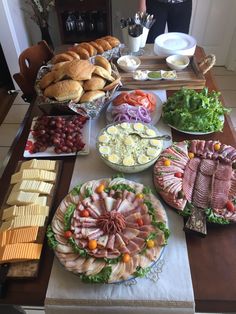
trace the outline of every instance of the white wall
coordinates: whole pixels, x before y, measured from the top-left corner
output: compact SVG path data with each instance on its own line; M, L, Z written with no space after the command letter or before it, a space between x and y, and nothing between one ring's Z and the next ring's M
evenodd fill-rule
M29 46L29 40L27 32L22 16L22 12L20 8L21 0L9 0L11 1L4 0L0 0L0 16L1 26L0 37L0 41L4 54L11 76L15 73L19 71L18 61L18 57L20 53L24 49ZM14 82L16 88L18 88L17 84Z

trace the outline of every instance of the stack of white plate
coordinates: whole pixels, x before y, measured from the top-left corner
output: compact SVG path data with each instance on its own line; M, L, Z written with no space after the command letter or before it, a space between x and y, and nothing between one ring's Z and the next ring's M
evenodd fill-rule
M194 54L196 47L196 39L188 34L175 32L169 32L171 33L166 33L158 36L155 40L154 45L154 52L155 54L160 56L179 55L184 55L191 56Z

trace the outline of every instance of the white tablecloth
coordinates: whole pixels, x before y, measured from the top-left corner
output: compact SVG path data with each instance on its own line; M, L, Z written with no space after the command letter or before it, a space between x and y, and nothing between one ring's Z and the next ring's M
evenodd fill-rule
M153 313L164 314L173 313L182 314L186 313L190 314L194 314L194 298L186 244L185 237L183 230L183 219L173 211L166 207L171 234L167 245L157 266L155 274L159 279L155 282L146 278L142 279L138 278L136 284L132 285L122 284L83 284L77 276L65 270L56 258L54 260L45 301L45 310L47 314L62 313L81 313L85 314L96 313L112 313L116 314L131 313L149 314ZM97 178L108 177L115 174L115 171L106 166L98 157L95 147L96 136L99 131L105 124L104 117L92 121L90 151L89 156L79 156L76 161L71 183L71 188L80 182L84 182L88 180ZM152 180L152 168L140 173L125 176L129 179L138 181L148 186L153 187ZM170 134L170 129L160 121L156 125L161 133ZM155 91L164 102L167 94L163 91ZM170 145L170 142L165 145Z

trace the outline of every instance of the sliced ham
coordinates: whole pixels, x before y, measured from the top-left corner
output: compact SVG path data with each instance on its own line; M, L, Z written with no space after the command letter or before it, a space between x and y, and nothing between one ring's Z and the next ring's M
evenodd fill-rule
M134 228L127 228L123 231L123 235L129 239L130 240L136 237L137 237L138 233L139 235L139 230Z
M96 239L97 239L104 234L104 231L99 229L95 231L89 234L88 233L88 238L89 240Z
M115 235L113 234L108 236L108 241L106 247L109 249L113 250L114 248L115 239Z
M87 276L94 275L98 274L105 266L105 261L99 260L95 260L94 262L90 264L88 270L87 268L86 274Z
M128 243L127 248L129 250L131 255L132 255L139 251L140 250L138 245L134 242L132 240Z
M114 247L118 249L120 249L120 247L126 246L126 245L121 236L117 233L116 235L115 233L115 242Z
M128 211L132 209L133 207L132 203L130 202L126 199L124 199L120 204L117 209L117 212L119 212L123 214L123 213Z

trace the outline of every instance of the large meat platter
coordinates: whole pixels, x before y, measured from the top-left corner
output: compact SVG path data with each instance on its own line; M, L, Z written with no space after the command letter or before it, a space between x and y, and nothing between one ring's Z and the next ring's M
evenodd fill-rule
M193 140L176 143L163 151L159 157L154 167L154 183L157 190L166 202L185 216L191 216L187 222L186 227L194 231L206 234L206 228L205 221L220 224L228 224L236 221L236 209L235 205L236 193L236 149L232 146L223 144L218 141Z
M121 178L93 180L77 186L62 200L47 231L48 241L62 265L68 270L78 275L84 282L97 283L113 283L137 277L142 277L149 271L151 266L159 259L169 235L167 224L167 217L164 209L157 197L152 194L149 189L141 184Z

